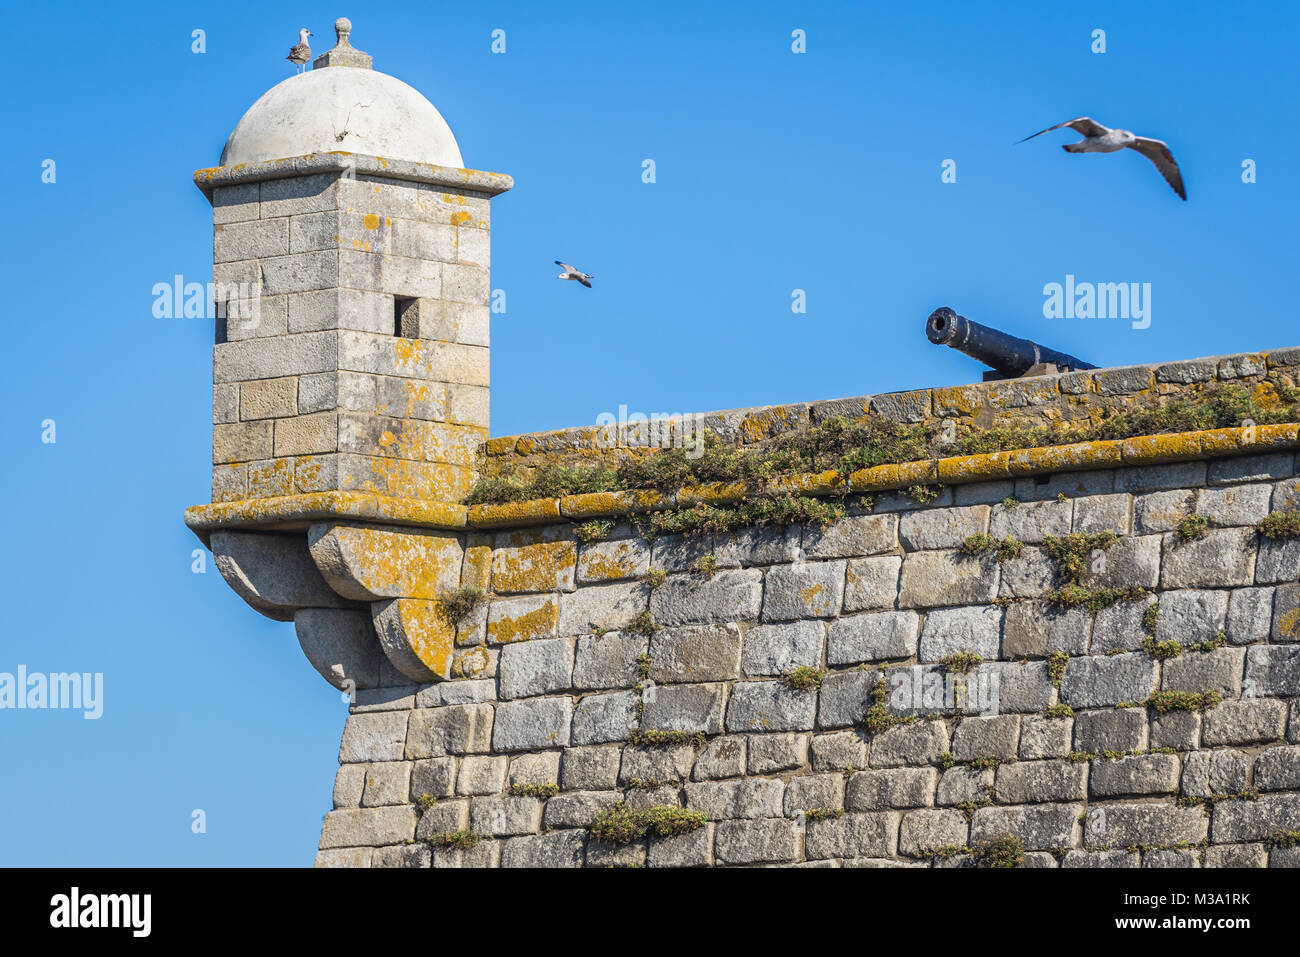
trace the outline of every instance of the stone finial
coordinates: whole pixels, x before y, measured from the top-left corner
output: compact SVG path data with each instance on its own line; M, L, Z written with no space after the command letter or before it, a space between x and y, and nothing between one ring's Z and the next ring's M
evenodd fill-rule
M349 38L352 27L351 21L344 16L335 21L335 30L337 38L336 46L315 59L313 63L313 69L334 66L340 66L364 69L372 69L372 56L352 47Z

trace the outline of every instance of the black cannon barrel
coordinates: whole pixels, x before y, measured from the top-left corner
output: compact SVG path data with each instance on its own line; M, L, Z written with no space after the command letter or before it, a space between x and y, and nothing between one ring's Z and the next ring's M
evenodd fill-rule
M957 315L950 307L940 307L930 315L926 324L926 335L932 343L950 346L986 364L1004 377L1021 377L1032 367L1041 363L1052 363L1062 370L1096 369L1094 365L1026 339L1015 337Z

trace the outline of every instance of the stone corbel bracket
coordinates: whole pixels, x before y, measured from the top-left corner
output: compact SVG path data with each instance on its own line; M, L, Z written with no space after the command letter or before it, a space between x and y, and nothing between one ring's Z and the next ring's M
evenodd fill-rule
M487 665L480 649L456 649L456 628L441 598L460 586L465 550L463 535L453 531L344 521L318 521L303 529L280 531L213 530L208 538L218 568L231 588L255 610L276 621L293 621L302 650L315 669L335 687L346 691L474 676Z

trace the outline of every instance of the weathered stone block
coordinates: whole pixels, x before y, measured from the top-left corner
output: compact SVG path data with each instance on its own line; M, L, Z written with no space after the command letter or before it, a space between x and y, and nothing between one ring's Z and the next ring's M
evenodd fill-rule
M1216 803L1213 812L1210 836L1215 844L1265 840L1278 831L1294 830L1300 818L1300 794L1267 794L1254 801L1223 801Z
M758 734L749 736L748 753L748 769L751 774L770 774L804 767L808 764L809 735L781 733L779 734Z
M634 691L626 691L606 694L586 695L579 700L572 721L572 742L577 745L595 744L625 740L636 723L636 706L638 698ZM567 714L559 705L553 705L548 709L549 735L555 735L537 744L527 745L521 743L520 747L542 747L569 744ZM527 730L521 729L522 741L537 740L537 736L527 737ZM548 702L564 702L567 709L567 699L537 699ZM505 716L498 712L498 727ZM519 704L535 704L530 701Z
M1186 755L1181 782L1181 790L1185 795L1201 797L1239 793L1245 790L1251 766L1251 758L1246 752L1227 750L1197 751Z
M898 547L898 518L895 514L850 517L839 520L823 530L814 526L806 528L804 534L804 551L809 559L854 557L880 554L892 551Z
M1050 850L1054 848L1077 846L1080 827L1078 821L1083 805L1070 803L1019 806L1013 807L986 807L977 809L971 821L970 838L972 845L1008 834L1020 839L1027 850Z
M990 756L1005 760L1016 759L1021 719L1016 715L1001 715L990 717L967 717L957 724L952 736L952 751L957 761L968 761Z
M1093 629L1093 618L1085 608L1062 610L1050 607L1041 602L1027 601L1013 604L1007 608L1004 622L1002 648L1003 655L1010 659L1034 657L1040 658L1058 650L1073 655L1084 655L1088 649L1089 634Z
M851 813L835 818L829 818L808 822L805 838L805 857L810 860L838 858L884 858L893 855L896 849L896 837L899 827L899 816L894 813Z
M1113 797L1176 793L1179 787L1180 765L1178 756L1165 754L1125 756L1117 759L1100 759L1092 761L1089 776L1089 789L1094 797Z
M1044 715L1029 714L1022 717L1019 751L1019 759L1024 760L1032 760L1064 757L1070 752L1073 732L1073 718L1057 718Z
M1071 658L1060 687L1061 701L1075 708L1111 707L1121 703L1145 701L1155 689L1158 673L1157 663L1145 654L1130 653L1110 656Z
M791 821L777 819L758 821L727 821L717 825L714 841L714 852L719 863L734 865L783 862L795 860L798 856L800 844L800 834Z
M697 682L730 680L740 677L741 635L738 626L733 622L723 624L701 625L661 629L651 637L649 645L650 668L648 676L657 682Z
M572 679L574 687L581 690L628 688L635 685L639 677L638 657L648 651L647 637L628 632L614 632L601 635L588 635L577 639Z
M861 771L852 775L847 784L845 800L845 806L852 811L874 811L898 808L918 808L933 805L938 772L932 767L904 768Z
M726 726L728 731L771 731L812 730L819 695L815 691L794 689L782 682L767 681L763 682L740 682L733 686L727 708Z
M701 580L698 576L670 576L664 584L653 591L650 598L650 611L655 621L661 625L706 624L731 621L752 621L758 618L763 592L762 571L758 569L721 570L710 579Z
M765 778L755 778L746 780L687 783L683 787L687 808L702 813L711 820L768 818L781 816L785 784L778 780Z
M975 652L987 661L999 658L1003 612L997 607L963 607L939 609L929 613L922 627L919 644L919 660L923 662L937 662L947 656L966 651Z
M972 558L959 552L935 551L911 553L905 556L902 566L898 604L900 608L926 608L950 605L978 605L992 603L997 593L999 574L996 561L991 558Z
M1288 708L1284 702L1273 699L1261 699L1227 700L1205 713L1202 734L1202 743L1207 746L1226 745L1239 745L1282 740Z
M1173 691L1203 692L1217 690L1226 697L1235 697L1241 694L1243 668L1246 650L1241 648L1224 648L1208 652L1190 651L1165 662L1163 667L1162 690Z
M762 615L764 621L787 621L799 619L831 617L838 614L842 606L845 566L843 561L809 562L777 566L769 570L765 582Z
M923 721L898 725L877 735L871 743L869 753L869 764L871 768L889 768L932 764L937 761L942 753L948 750L949 744L947 729L941 721Z
M1042 501L1022 502L1012 509L1001 506L993 508L988 533L997 538L1011 537L1028 544L1042 543L1048 535L1061 536L1069 534L1072 528L1074 501L1062 502L1048 500Z
M990 512L988 505L976 505L968 507L927 509L906 513L901 516L899 526L899 539L903 547L910 551L959 548L969 536L987 532Z
M942 809L911 810L903 815L899 834L898 853L905 856L919 855L931 850L951 846L962 846L967 844L969 829L966 819L959 811Z
M1074 723L1074 750L1085 753L1098 753L1102 751L1127 751L1145 749L1148 733L1148 723L1144 709L1121 709L1083 712L1076 715Z
M717 734L722 732L726 686L719 683L707 684L648 686L643 695L642 727L653 730L674 730L695 733Z
M339 763L369 762L401 760L407 736L408 711L350 714L346 720L339 755Z
M1000 765L997 770L995 788L998 802L1017 805L1086 800L1087 765L1063 760L1045 760L1041 761L1026 761Z
M321 849L389 845L413 839L417 821L416 809L408 805L398 806L333 810L325 815L320 844Z
M817 668L822 660L822 648L825 643L826 627L824 622L813 620L753 626L745 635L741 664L746 675L775 676L787 674L800 667Z
M899 612L887 611L876 613L848 616L834 621L830 624L827 642L827 664L834 666L909 657L917 652L920 620L916 612L906 611Z
M1247 652L1245 679L1245 694L1288 696L1300 695L1300 646L1275 646L1252 646Z
M1236 586L1253 584L1256 553L1256 533L1253 528L1210 529L1203 537L1189 542L1179 543L1176 535L1165 535L1164 552L1160 583L1164 589Z
M569 745L573 716L572 701L567 697L553 697L506 702L497 706L492 737L493 750L503 751L531 750ZM593 741L579 741L581 745Z
M902 561L901 556L884 556L851 560L847 563L843 607L844 612L884 609L892 609L896 602L899 590L899 578Z
M488 704L468 704L415 710L411 714L406 744L406 758L439 757L452 754L482 753L489 750L493 725L493 707Z
M692 776L694 780L701 781L740 776L745 774L747 750L747 737L739 735L725 735L711 739L696 759Z
M515 837L505 841L501 847L501 866L507 868L557 868L582 866L586 841L585 831L579 830L563 830L544 834Z
M514 643L504 646L501 652L498 668L499 692L502 699L509 699L541 695L552 691L568 689L571 684L574 656L573 639L559 638Z

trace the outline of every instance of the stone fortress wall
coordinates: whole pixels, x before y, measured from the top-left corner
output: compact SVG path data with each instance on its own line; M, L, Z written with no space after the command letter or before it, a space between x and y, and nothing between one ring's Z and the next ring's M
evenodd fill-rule
M972 862L969 851L1006 834L1022 843L1030 866L1256 866L1300 863L1274 836L1300 824L1300 541L1263 539L1255 528L1269 513L1300 505L1294 439L1279 450L953 484L926 506L890 492L832 525L643 540L621 521L606 540L583 544L565 521L465 533L459 584L484 588L491 599L456 630L457 678L361 691L344 728L333 809L325 819L318 862L323 865L701 865L938 866ZM1048 536L1117 535L1079 582L1090 589L1139 586L1152 595L1101 609L1054 609L1043 598L1062 582L1044 543ZM592 821L623 801L629 809L672 806L702 813L704 826L618 845L591 835ZM966 538L983 533L1024 543L1015 559L964 554ZM1210 520L1204 536L1182 543L1178 530L1188 515ZM457 831L483 838L472 849L436 845ZM1193 369L1239 369L1247 357L1186 364ZM1008 383L963 388L972 399L997 398ZM798 668L818 672L808 687L791 687Z
M781 476L776 486L807 501L843 500L848 512L834 521L648 538L637 527L654 510L744 502L749 489L725 482L678 489L624 489L467 505L476 483L510 474L527 480L552 465L607 465L634 453L594 427L489 439L490 203L514 185L507 175L466 169L449 127L418 91L372 69L340 18L337 47L257 101L234 129L221 164L194 177L213 207L215 286L240 304L219 328L214 353L212 498L185 515L232 589L260 614L292 625L308 662L351 700L316 863L323 866L719 865L900 866L1283 866L1300 864L1300 534L1300 424L1235 421L1228 427L877 464L854 471ZM1300 382L1300 348L719 413L698 419L717 441L759 448L837 417L990 429L1098 423L1116 413L1238 389L1261 409L1281 409Z

